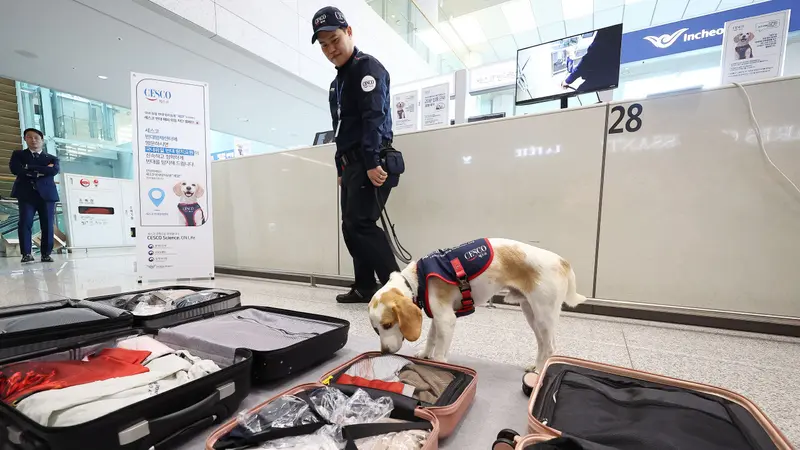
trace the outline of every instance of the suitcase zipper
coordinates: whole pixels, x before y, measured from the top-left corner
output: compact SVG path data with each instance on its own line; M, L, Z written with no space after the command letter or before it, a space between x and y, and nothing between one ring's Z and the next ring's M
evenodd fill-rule
M564 377L569 371L565 370L558 374L556 378L546 391L540 413L540 418L539 420L543 425L547 425L553 414L557 403L557 394Z

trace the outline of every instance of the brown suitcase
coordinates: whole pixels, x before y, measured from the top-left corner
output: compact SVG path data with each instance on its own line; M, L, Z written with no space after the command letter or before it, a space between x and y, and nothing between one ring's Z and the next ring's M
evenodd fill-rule
M250 412L254 413L284 395L292 395L326 386L334 387L350 395L358 389L363 389L370 393L372 397L388 396L394 400L395 407L402 404L404 409L413 410L414 417L431 423L432 428L423 450L438 450L438 439L450 436L472 404L477 390L477 372L465 367L402 356L415 364L445 369L454 374L454 379L440 397L440 402L429 404L391 392L375 389L335 383L353 364L366 359L384 355L378 352L368 352L360 355L325 374L318 383L301 385L280 394L253 408ZM228 422L212 434L206 442L206 450L214 450L214 445L238 425L235 419Z
M556 356L549 359L539 376L529 373L526 377L532 391L528 407L528 434L553 438L563 435L614 448L634 448L649 440L685 440L673 448L688 448L685 442L694 441L692 448L739 448L788 450L793 448L787 439L755 404L741 395L724 389L620 367L572 358ZM521 438L512 436L512 430L502 430L494 449L506 449L500 439L516 441L520 450ZM627 412L635 419L627 422ZM673 416L678 421L662 420ZM670 417L670 410L680 411ZM655 420L647 425L648 416Z

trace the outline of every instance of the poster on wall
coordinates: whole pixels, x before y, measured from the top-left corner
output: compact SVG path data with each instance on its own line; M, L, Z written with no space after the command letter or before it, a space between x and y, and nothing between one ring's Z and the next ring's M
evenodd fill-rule
M251 142L250 140L234 137L234 152L235 150L234 156L239 157L248 156L252 154Z
M437 128L449 125L450 121L449 115L450 95L448 83L427 87L422 89L422 130Z
M722 73L721 80L722 84L747 82L778 77L783 75L785 55L789 30L790 10L784 10L768 14L726 22L723 40L722 63L721 62Z
M134 120L133 147L136 163L138 221L136 235L137 274L139 281L208 278L214 277L213 214L211 202L209 139L209 100L207 83L131 73L132 108Z
M135 183L131 180L64 173L62 183L65 195L63 200L67 230L71 247L85 249L94 248L131 247L136 245L132 230L135 226L135 206L136 200Z
M395 132L401 132L416 131L418 126L418 90L393 95L393 113L394 111L393 123Z

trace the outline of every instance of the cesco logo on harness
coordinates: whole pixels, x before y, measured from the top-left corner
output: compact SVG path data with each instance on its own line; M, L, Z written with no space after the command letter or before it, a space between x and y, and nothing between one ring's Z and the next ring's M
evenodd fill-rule
M468 251L463 254L465 260L470 261L486 256L488 253L488 248L486 245L482 245L474 249Z

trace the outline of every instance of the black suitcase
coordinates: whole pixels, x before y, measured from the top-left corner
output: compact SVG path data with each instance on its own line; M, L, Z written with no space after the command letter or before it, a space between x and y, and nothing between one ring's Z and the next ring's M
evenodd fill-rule
M22 450L123 449L157 449L171 447L186 437L226 418L235 411L247 395L254 380L260 383L284 377L313 366L345 346L350 322L329 317L265 307L236 307L227 310L221 306L239 302L238 291L234 298L221 299L213 305L201 304L191 308L173 310L162 315L139 318L128 312L121 313L119 317L96 321L90 324L62 325L57 330L26 330L23 335L11 333L16 343L7 356L0 359L0 365L34 359L78 359L112 341L136 335L148 335L174 348L187 349L193 356L212 360L221 366L221 370L85 423L71 426L51 427L41 425L6 403L0 401L0 443L12 444L12 448ZM242 327L224 328L221 338L203 339L205 332L219 328L225 320L250 320L254 317L269 325L274 321L302 328L314 324L310 332L296 333L289 345L270 345L269 336L263 335L258 339L237 333ZM0 309L0 324L4 317L19 315L21 311L32 314L57 308L82 307L86 304L99 304L113 295L78 302L70 301L20 308ZM154 319L165 328L154 327ZM37 332L46 339L36 339ZM275 332L286 334L282 327ZM248 346L256 347L256 351L248 350Z
M67 426L45 426L35 421L4 401L0 401L0 443L5 444L16 450L60 450L159 449L172 447L191 435L225 419L236 411L244 398L249 394L251 383L252 353L245 349L238 349L233 359L220 370L86 422ZM46 359L63 360L76 358L100 348L112 347L117 340L147 334L136 330L122 330L82 342L72 340L70 345L38 352L2 361L2 367L25 360Z

